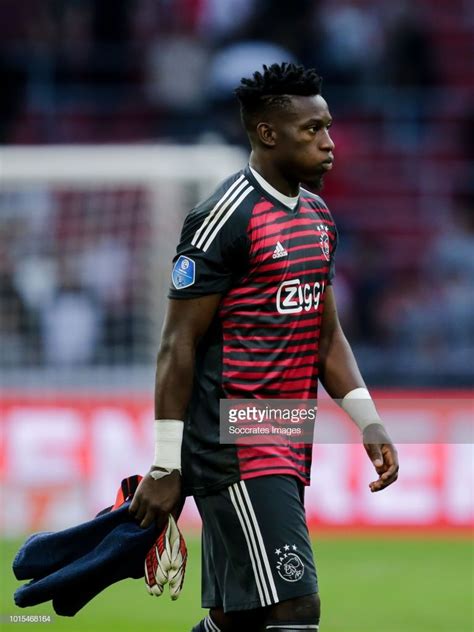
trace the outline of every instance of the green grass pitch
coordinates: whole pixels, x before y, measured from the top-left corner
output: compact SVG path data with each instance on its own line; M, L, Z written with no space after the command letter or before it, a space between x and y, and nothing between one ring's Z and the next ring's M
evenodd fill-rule
M473 606L474 596L473 544L470 540L430 537L332 537L315 533L313 541L319 576L322 607L321 632L472 632L474 628ZM20 614L52 614L52 624L26 624L26 630L96 632L146 631L161 632L188 632L203 615L200 605L200 539L188 535L189 559L184 590L178 601L172 603L167 594L159 598L148 596L142 580L127 580L107 589L73 618L57 617L49 604L27 609L15 608L12 597L15 588L19 586L11 571L11 561L21 541L1 541L1 583L0 598L1 630L11 630L19 624L8 624L9 616Z

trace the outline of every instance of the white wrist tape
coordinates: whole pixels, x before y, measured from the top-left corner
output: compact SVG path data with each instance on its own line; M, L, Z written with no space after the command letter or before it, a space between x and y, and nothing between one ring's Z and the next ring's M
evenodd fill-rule
M167 420L155 420L155 452L153 465L157 467L176 469L181 470L181 451L184 423L180 420Z
M383 425L374 403L367 389L362 387L349 391L339 404L359 428L362 432L369 424L378 423Z

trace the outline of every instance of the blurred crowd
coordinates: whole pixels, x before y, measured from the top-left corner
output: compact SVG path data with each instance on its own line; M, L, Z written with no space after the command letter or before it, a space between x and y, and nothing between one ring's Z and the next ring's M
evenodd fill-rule
M148 257L151 250L149 209L144 192L137 188L94 188L88 191L56 190L40 186L35 186L0 196L0 214L3 229L0 234L0 333L1 363L4 367L38 366L69 367L89 365L117 365L149 362L156 351L151 346L149 303L146 298L150 273Z
M416 3L405 0L395 3L368 0L171 0L2 0L0 30L1 69L3 80L1 139L5 142L35 143L133 140L157 137L189 142L213 132L235 142L242 142L231 91L243 76L263 64L279 60L298 61L317 68L323 76L334 108L388 113L388 104L380 91L397 92L396 109L402 108L413 124L422 124L430 89L438 84L440 79L428 6L443 4L432 0ZM448 6L449 19L472 19L466 0L458 0ZM461 58L455 64L467 64L469 60ZM434 12L431 22L439 18Z
M474 10L469 0L378 2L374 0L55 0L2 0L0 26L0 72L3 80L0 107L0 141L5 144L139 142L246 143L232 91L242 77L272 61L295 61L316 67L324 79L324 93L335 119L334 135L338 165L323 193L335 215L342 237L338 253L336 290L344 324L370 381L382 383L463 385L472 381L474 248L474 89L473 54ZM0 317L1 363L5 366L64 366L147 362L151 357L143 297L147 290L138 255L147 243L147 211L139 191L122 190L113 204L102 191L74 201L40 189L20 198L0 191L0 266L2 310ZM91 222L94 207L100 208L101 225Z

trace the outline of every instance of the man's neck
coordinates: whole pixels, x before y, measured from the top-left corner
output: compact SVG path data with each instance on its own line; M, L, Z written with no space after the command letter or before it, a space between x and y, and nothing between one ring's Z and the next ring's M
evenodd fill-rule
M284 195L290 197L295 197L299 195L299 182L294 181L290 181L279 172L271 162L262 160L253 150L250 155L249 162L250 166L256 171L272 186L278 191Z
M270 184L267 180L262 177L262 175L251 166L249 165L250 171L259 184L266 192L285 206L293 210L296 208L299 199L299 195L294 197L287 196L282 193Z

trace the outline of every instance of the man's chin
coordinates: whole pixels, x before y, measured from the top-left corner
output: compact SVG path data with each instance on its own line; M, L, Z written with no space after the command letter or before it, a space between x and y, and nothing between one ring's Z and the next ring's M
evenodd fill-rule
M307 186L311 190L316 192L320 192L323 190L324 182L324 176L320 174L306 179L301 183Z

